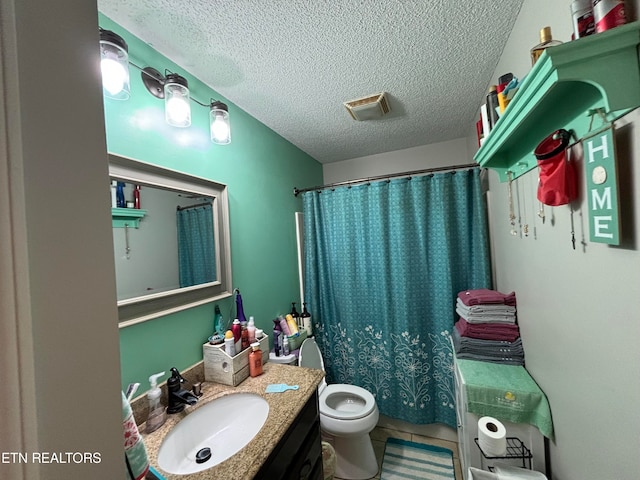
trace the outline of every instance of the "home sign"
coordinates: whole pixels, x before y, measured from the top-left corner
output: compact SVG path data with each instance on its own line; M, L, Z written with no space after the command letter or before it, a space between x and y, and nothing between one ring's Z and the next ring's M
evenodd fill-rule
M590 233L590 241L614 245L619 245L619 207L617 187L616 162L613 125L583 140L584 153L586 161L585 170L586 176Z

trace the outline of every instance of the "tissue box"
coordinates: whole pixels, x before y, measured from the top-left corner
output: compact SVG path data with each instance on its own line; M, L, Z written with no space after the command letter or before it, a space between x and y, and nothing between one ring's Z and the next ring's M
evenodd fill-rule
M249 365L248 358L252 348L248 348L231 358L224 350L224 345L212 345L206 342L203 346L204 371L205 381L209 381L232 386L236 386L246 379L249 375ZM262 354L262 358L263 364L267 363L269 358L269 340L266 334L259 341Z

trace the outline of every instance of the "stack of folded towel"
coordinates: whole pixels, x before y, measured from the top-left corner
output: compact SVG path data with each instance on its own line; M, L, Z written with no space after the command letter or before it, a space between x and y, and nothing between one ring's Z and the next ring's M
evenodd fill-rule
M516 319L516 300L515 293L504 294L494 290L484 289L460 291L457 298L456 311L461 318L456 322L452 335L457 358L515 365L524 365L524 352Z

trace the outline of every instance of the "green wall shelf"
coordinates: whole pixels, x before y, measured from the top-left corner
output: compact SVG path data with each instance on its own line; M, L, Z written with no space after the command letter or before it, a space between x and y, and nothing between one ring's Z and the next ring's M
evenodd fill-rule
M494 169L502 182L507 181L507 172L511 171L514 179L538 166L533 151L544 138L557 129L564 128L575 119L586 116L587 112L595 106L604 108L607 118L614 119L640 106L640 73L637 48L640 43L640 22L634 22L604 32L586 37L547 49L524 79L518 91L473 158L482 167Z
M112 208L112 224L113 228L125 228L126 225L130 228L138 228L140 220L146 215L147 211L142 209L124 208Z

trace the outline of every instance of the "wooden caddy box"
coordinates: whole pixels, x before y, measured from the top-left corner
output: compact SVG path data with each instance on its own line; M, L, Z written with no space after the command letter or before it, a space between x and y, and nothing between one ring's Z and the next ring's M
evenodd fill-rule
M249 375L249 363L248 358L251 351L251 346L231 358L225 351L224 344L218 345L212 345L207 342L203 346L204 371L205 381L209 381L232 386L236 386L246 379ZM265 334L259 341L262 354L263 365L269 360L269 337Z

